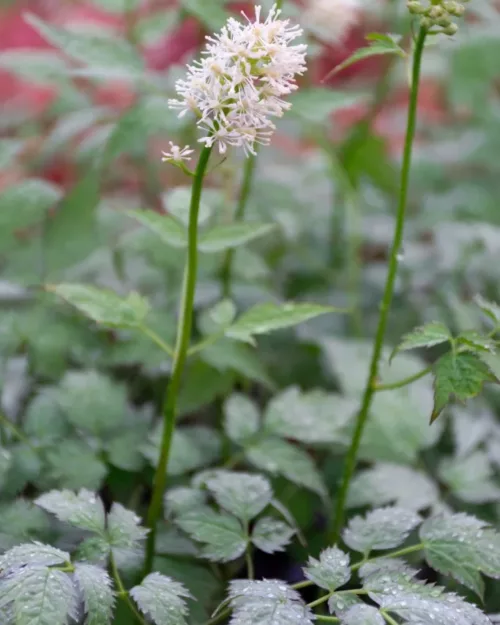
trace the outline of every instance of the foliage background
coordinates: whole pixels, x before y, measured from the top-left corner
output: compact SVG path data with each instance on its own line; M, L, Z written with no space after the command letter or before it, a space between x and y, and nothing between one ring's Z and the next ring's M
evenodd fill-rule
M158 449L157 422L170 364L165 355L144 337L95 327L39 287L54 282L82 282L110 288L124 295L135 289L154 304L151 326L171 343L184 256L135 224L124 211L148 208L185 216L186 192L183 174L159 161L168 141L196 144L193 126L167 109L174 83L209 32L223 24L227 12L249 7L212 0L184 0L181 7L165 1L109 0L4 2L0 14L0 97L2 101L0 152L0 351L1 355L0 550L32 537L56 543L61 531L28 501L45 489L98 490L108 506L115 501L144 512ZM313 40L309 72L271 147L261 152L246 219L277 224L274 233L236 251L233 298L239 311L256 303L292 300L353 307L351 315L328 315L298 328L258 339L258 350L225 340L190 360L180 401L181 416L170 467L173 484L183 484L193 471L226 462L233 466L256 466L272 474L275 493L290 509L307 540L307 549L295 542L284 556L256 556L257 575L299 581L301 562L324 546L329 506L335 491L356 406L364 383L390 242L407 101L406 68L380 57L355 65L322 84L325 74L364 42L364 34L374 31L402 32L409 27L405 7L369 3L343 43L331 46ZM475 293L499 301L498 270L500 251L499 191L500 109L498 77L500 15L493 2L475 0L458 35L426 50L409 214L391 322L388 350L413 326L439 319L458 332L481 326L481 315L470 299ZM499 393L492 385L482 398L450 409L429 428L432 382L428 376L410 387L377 397L362 445L362 463L350 493L351 510L396 502L417 510L449 508L473 513L498 525L500 456ZM196 623L203 621L219 599L221 584L209 566L194 562L188 548L166 537L159 569L186 583L194 595L205 597L191 610ZM242 158L234 154L213 169L204 201L210 224L231 222L241 174ZM220 298L221 254L202 255L197 293L196 336L201 337L218 324L207 312ZM232 410L258 412L273 437L242 452L227 429ZM439 347L414 355L401 355L383 372L385 382L411 375L440 354ZM69 29L77 35L55 47L33 26L41 18L57 34ZM488 612L500 611L500 597L492 581L485 590ZM383 96L367 132L362 131L381 83ZM285 14L300 15L300 6L285 2ZM94 34L107 35L101 48L88 40Z

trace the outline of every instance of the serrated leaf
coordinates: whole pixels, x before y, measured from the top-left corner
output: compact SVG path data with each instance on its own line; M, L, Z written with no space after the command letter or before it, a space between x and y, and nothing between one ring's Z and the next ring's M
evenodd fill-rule
M233 612L230 623L232 625L254 625L259 622L268 625L312 625L314 616L310 610L304 603L299 593L289 587L283 582L278 580L253 581L249 580L234 580L230 582L229 595Z
M205 480L205 484L217 502L219 506L237 517L245 523L249 522L267 507L273 496L272 488L268 480L261 475L241 472L234 472L223 470L217 470L209 478Z
M48 210L58 202L61 197L61 190L56 186L44 180L35 178L28 178L16 184L3 189L0 195L0 251L6 252L18 243L15 237L16 232L31 226L42 223L46 216Z
M447 326L440 322L432 322L422 326L418 327L411 332L405 335L400 343L394 350L391 355L391 359L399 352L424 347L429 347L448 342L453 338Z
M143 469L145 462L144 456L141 452L141 444L145 443L147 433L146 428L140 426L128 429L121 434L112 438L106 445L106 449L108 456L108 462L114 466L125 471L134 472L139 472Z
M165 212L175 218L187 228L189 224L190 204L192 190L190 186L173 188L169 190L162 195L162 202ZM212 213L212 206L206 202L208 190L204 190L200 203L198 213L198 225L201 226L209 219Z
M16 545L31 540L35 537L39 537L48 533L48 520L45 513L30 502L24 499L18 499L0 506L0 552L4 552Z
M382 550L396 547L403 543L409 535L421 522L420 516L413 511L395 507L378 508L364 517L358 516L352 518L343 534L343 540L350 548L366 554L373 550Z
M62 414L54 392L44 390L39 394L35 396L27 408L24 418L24 429L30 440L35 441L43 446L52 444L55 440L60 440L69 434L69 427Z
M219 302L204 312L200 317L198 324L200 331L205 335L209 335L217 333L232 323L236 315L236 306L230 299L224 299Z
M175 581L171 578L156 572L145 577L140 585L134 587L130 590L130 594L133 598L143 613L149 616L156 625L185 625L188 611L186 603L184 598L189 598L191 595L181 583Z
M123 560L130 558L134 558L142 549L142 543L149 531L140 525L141 519L132 511L125 508L120 503L114 503L112 506L107 518L107 533L109 542L114 554L118 559Z
M224 402L224 429L229 439L238 444L242 444L253 436L258 432L260 425L260 416L258 408L254 402L243 394L238 393L234 393Z
M500 489L493 479L494 472L486 452L478 450L466 457L446 458L441 461L438 472L441 481L449 487L453 494L464 501L477 504L498 501L500 497Z
M77 619L77 600L75 590L71 578L63 572L39 566L32 566L18 571L0 580L0 610L8 608L16 625L66 625L68 618Z
M245 534L241 525L236 518L223 514L219 514L207 507L201 508L180 516L176 521L180 528L196 540L204 544L203 555L207 558L214 561L228 562L239 557L244 553L248 543L248 538Z
M361 601L356 595L344 594L333 594L328 601L328 607L331 614L335 614L339 617L343 617L346 612L352 607L356 605L364 605Z
M258 468L275 475L282 475L292 482L313 491L321 496L326 496L326 489L321 475L311 458L305 451L283 440L276 438L268 438L247 448L245 452L247 459Z
M351 607L342 615L342 623L345 625L385 625L385 620L377 609L371 606L363 604L359 604Z
M142 325L149 311L150 307L148 300L144 298L134 291L125 298L121 297L112 291L88 285L72 284L58 284L56 285L47 285L45 289L60 297L97 323L116 328L137 328Z
M431 423L436 420L446 405L454 398L463 403L480 393L485 382L498 382L497 378L493 374L489 367L474 354L468 353L457 353L449 352L440 358L434 365L434 405L431 417Z
M70 556L67 552L57 549L54 547L37 542L27 543L14 547L0 556L0 571L6 571L23 567L27 565L33 565L46 566L61 565L70 561Z
M187 232L184 226L179 222L171 217L156 212L151 210L144 210L142 211L126 211L126 214L134 219L158 236L167 244L177 248L183 248L187 246Z
M481 596L484 588L480 573L496 578L500 578L500 537L498 533L485 528L485 523L474 517L461 513L451 515L443 515L432 517L424 522L420 530L420 537L425 547L425 557L429 564L439 572L451 576Z
M389 54L395 54L405 59L406 54L402 48L394 41L379 40L375 40L367 47L357 49L354 53L330 72L325 79L335 73L337 73L357 62L373 56Z
M88 564L77 563L75 566L74 577L77 584L83 596L83 600L86 617L85 625L109 625L113 614L113 609L115 601L111 580L106 570L102 568Z
M500 306L493 302L488 301L480 295L476 295L474 298L475 303L496 325L500 324Z
M430 507L439 500L439 492L437 486L425 473L405 466L391 463L379 463L372 468L358 473L351 482L348 498L348 505L352 507L359 507L367 505L376 506L393 504L399 507L418 511Z
M457 338L457 343L461 350L475 352L487 352L494 353L496 349L496 344L495 340L476 331L470 330L461 333Z
M291 528L287 523L270 517L263 517L257 520L253 529L251 539L255 546L262 551L269 553L274 553L279 551L283 551L285 547L289 544L291 538L295 533L295 529Z
M191 511L195 508L199 507L203 507L206 503L207 496L205 492L196 488L179 487L168 490L165 494L164 499L165 511L167 516L176 516Z
M276 330L292 327L327 313L340 312L332 307L312 304L298 303L275 304L270 303L268 304L259 304L250 309L237 319L235 323L226 330L226 335L232 338L248 342L252 342L253 336L270 332Z
M208 253L217 253L243 245L269 233L275 228L275 224L247 223L235 223L231 224L225 224L217 226L201 234L199 238L198 248L201 252Z
M330 393L320 390L316 390L304 393L296 387L290 387L272 398L266 408L264 415L264 426L267 431L285 438L290 438L308 444L326 444L334 442L344 442L346 435L345 427L354 415L358 407L358 401L338 394Z
M82 63L91 70L93 75L104 77L123 78L129 78L133 76L140 76L144 71L144 66L140 57L127 41L113 37L108 33L104 36L98 36L80 32L74 32L53 26L32 14L27 14L24 19L37 30L43 38L57 47L71 58Z
M307 579L311 580L314 584L331 592L342 586L348 582L351 576L349 561L349 556L336 547L331 547L321 551L319 559L309 557L308 564L304 569L304 573Z
M68 490L58 491L54 490L43 494L35 500L36 504L48 512L52 513L60 520L68 523L76 527L100 533L104 531L105 527L105 516L104 507L101 499L92 492L82 489L76 494Z

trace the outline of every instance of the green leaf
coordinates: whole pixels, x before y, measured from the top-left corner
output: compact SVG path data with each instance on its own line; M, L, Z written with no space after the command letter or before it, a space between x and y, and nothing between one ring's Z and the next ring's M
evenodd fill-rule
M358 94L346 91L341 91L319 87L298 90L287 99L292 105L292 112L307 122L315 124L319 124L326 123L331 115L335 112L342 109L351 107L362 102L364 98Z
M207 496L205 491L200 490L196 488L182 487L177 487L167 491L164 497L164 504L166 515L166 517L180 515L189 512L198 507L203 507L206 503Z
M289 587L280 580L232 580L230 584L229 595L233 612L231 621L233 625L247 625L259 623L270 625L312 625L314 617L311 611L304 603L299 593Z
M480 575L481 572L496 579L500 578L500 537L498 533L485 529L485 523L476 518L462 513L450 515L443 515L432 517L424 522L420 530L420 537L425 547L425 557L430 566L444 575L449 575L478 594L482 598L484 590L484 585Z
M118 435L113 437L106 445L106 450L108 454L108 460L110 464L125 471L134 472L138 472L142 470L145 463L143 455L140 449L141 445L145 443L147 434L146 428L142 427L130 428Z
M487 352L494 353L496 349L496 344L495 340L488 336L487 337L476 331L472 330L463 332L457 337L457 343L461 349L461 350L475 352Z
M114 328L137 328L142 325L150 309L149 301L134 291L124 298L110 290L97 288L89 285L73 284L46 285L46 290L60 297L76 308L82 313L97 323Z
M86 259L96 247L98 242L95 214L100 200L100 173L92 169L79 180L68 192L58 205L56 213L47 221L43 236L44 247L43 251L46 270L48 276L58 275L70 266L75 265Z
M322 496L326 496L326 489L321 475L311 458L305 451L279 438L268 438L247 448L245 453L249 461L257 467L274 475L282 475L292 482L308 489Z
M49 83L60 82L62 77L67 73L68 69L66 63L57 52L53 51L38 49L17 49L13 48L2 51L0 55L0 67L31 83L46 85Z
M77 527L99 533L103 532L105 528L105 516L104 507L101 499L91 492L82 488L77 494L67 490L59 491L54 490L43 494L35 500L36 504L48 512L55 515L58 519Z
M287 523L270 517L262 517L256 522L252 532L251 540L258 549L267 553L273 553L284 550L289 543L292 537L295 533L295 529L291 528Z
M29 565L40 566L49 566L62 565L70 561L70 554L54 547L37 542L33 542L16 546L0 556L0 571L6 571L12 569L17 569L25 567Z
M17 499L9 503L5 503L0 506L0 552L6 551L12 547L26 541L32 540L35 537L45 536L48 532L48 519L44 512L28 501L24 499Z
M91 0L94 5L101 8L105 11L112 13L116 13L121 14L133 11L137 9L141 5L141 0Z
M162 195L162 202L165 212L175 218L187 228L189 224L190 207L192 190L188 185L171 189L166 192ZM207 194L208 190L205 189L199 205L198 216L198 225L203 226L213 213L212 206L207 200Z
M217 226L201 234L199 238L198 248L201 252L210 253L217 253L240 246L270 233L275 228L275 224L249 223L235 223Z
M143 548L142 543L147 535L148 531L140 525L141 519L132 511L125 508L120 503L113 503L107 519L107 532L109 544L118 563L122 563L139 556Z
M431 423L436 420L446 405L454 398L463 403L480 393L485 382L499 382L488 366L474 354L468 353L457 353L450 352L439 358L434 367L434 405L431 417Z
M248 540L239 521L233 517L223 514L219 514L207 507L201 508L180 516L176 521L180 528L194 539L204 544L203 555L210 560L226 562L236 559L244 553L247 546Z
M109 625L112 619L114 603L115 603L111 580L105 569L88 564L78 563L75 565L74 578L82 594L86 618L85 625Z
M215 32L219 31L221 27L225 25L229 16L227 12L224 8L224 0L213 0L209 3L207 3L203 0L182 0L181 4L186 11L197 19L207 28L209 32Z
M224 408L224 429L229 439L238 444L244 444L246 440L252 437L258 432L260 425L260 416L259 411L254 402L245 395L238 393L234 393L225 401Z
M359 61L376 55L395 54L403 58L406 58L406 53L395 41L388 37L387 38L375 39L375 41L373 35L370 37L371 41L368 47L360 48L356 50L353 54L340 64L335 67L333 71L328 74L328 76L339 72L351 65Z
M413 469L409 467L392 463L378 463L372 468L359 472L351 482L348 498L349 507L378 506L389 504L393 504L399 507L418 511L430 507L439 500L439 492L437 486L424 472Z
M6 608L13 614L15 625L66 625L68 618L76 618L77 613L78 601L71 578L63 572L53 569L37 567L28 567L17 572L14 576L6 577L0 583L0 611Z
M44 180L33 178L29 178L6 188L0 194L0 249L2 253L9 251L12 247L19 244L15 237L16 232L40 223L45 219L48 209L55 205L61 197L61 190L56 186Z
M200 330L204 335L209 335L218 333L224 328L230 325L233 321L236 315L236 306L230 299L224 299L219 302L209 309L203 312L198 323Z
M66 440L64 444L51 450L47 454L47 462L48 466L47 473L42 477L48 479L50 483L60 488L67 488L73 490L84 488L95 491L99 490L107 473L107 469L105 465L89 447L84 442L73 440Z
M373 550L381 550L395 548L402 544L413 530L421 523L421 517L413 511L394 507L378 508L368 513L365 517L357 516L350 520L347 528L343 533L343 540L350 548L365 554Z
M296 387L290 387L272 398L266 408L264 415L264 426L267 431L282 437L296 440L308 444L326 444L336 442L344 442L346 437L345 427L351 420L358 407L358 401L341 395L318 390L303 393Z
M206 466L219 459L221 450L221 440L219 434L214 430L204 426L190 426L186 427L176 428L173 437L171 452L168 465L168 475L181 475ZM157 465L160 452L162 427L160 427L152 435L149 443L144 446L142 450L145 456L153 466Z
M123 423L125 416L129 410L126 387L116 382L105 375L92 370L85 370L81 371L67 371L55 393L59 406L69 422L78 428L101 436L117 428Z
M453 494L467 503L477 504L500 501L500 489L494 479L494 471L487 454L481 450L477 450L466 457L443 459L440 464L438 474L442 482L448 486Z
M250 309L237 319L235 323L226 330L226 335L235 339L247 342L253 342L254 335L264 334L276 330L292 327L327 313L338 312L338 309L328 306L300 303L294 303L278 304L270 303L268 304L259 304Z
M163 242L176 248L183 248L187 246L187 232L183 225L171 217L159 214L151 210L145 210L143 211L126 211L125 213L140 223L152 232L160 237Z
M309 556L308 565L304 569L304 573L307 579L311 580L314 584L331 592L342 586L348 582L351 576L349 561L349 556L336 547L331 547L321 551L319 560Z
M442 322L432 322L423 326L417 328L404 336L400 344L392 352L390 360L399 352L424 347L429 347L451 341L452 337L448 328Z
M237 517L245 523L249 522L267 507L273 496L272 488L268 480L261 475L220 470L211 473L209 478L205 480L205 484L217 502L219 506Z
M35 396L27 408L24 418L24 430L30 439L40 444L49 446L55 441L63 439L69 432L69 428L68 424L64 419L58 402L56 393L49 391L43 390L40 394Z
M80 62L90 69L92 74L102 77L123 78L128 78L132 76L139 77L144 71L144 65L140 57L132 46L126 40L113 37L108 33L104 36L99 36L78 32L74 32L51 25L32 14L27 14L25 18L27 22L37 30L41 36L61 50L72 59Z
M364 604L358 604L350 607L346 612L342 614L342 621L343 625L385 625L385 620L378 610L374 607Z
M188 598L191 596L189 592L181 583L175 581L171 578L156 572L146 576L143 580L140 585L134 587L130 590L130 594L144 614L148 615L156 625L185 625L188 610L184 598Z
M484 312L495 325L500 325L500 306L497 304L489 301L484 298L480 295L475 295L474 300L475 304Z

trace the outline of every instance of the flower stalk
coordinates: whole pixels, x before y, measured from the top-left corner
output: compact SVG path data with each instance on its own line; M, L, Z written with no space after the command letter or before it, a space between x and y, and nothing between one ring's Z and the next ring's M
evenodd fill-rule
M176 419L177 399L190 341L198 261L198 217L203 183L212 147L204 147L200 155L193 182L189 215L188 234L188 248L176 343L173 356L172 372L165 399L163 413L163 431L161 443L160 456L156 469L153 487L153 493L147 517L147 525L149 532L146 547L145 574L149 573L152 567L155 550L156 536L156 527L161 513L163 494L165 489L168 464Z
M338 541L343 524L347 497L350 484L355 468L360 444L374 396L379 372L379 367L399 263L398 256L402 245L405 221L412 152L416 126L418 96L422 58L427 32L425 27L421 26L416 38L413 57L412 76L405 142L401 174L401 181L395 228L393 237L388 270L369 370L361 406L356 419L355 428L350 447L347 454L331 532L331 539L334 544Z

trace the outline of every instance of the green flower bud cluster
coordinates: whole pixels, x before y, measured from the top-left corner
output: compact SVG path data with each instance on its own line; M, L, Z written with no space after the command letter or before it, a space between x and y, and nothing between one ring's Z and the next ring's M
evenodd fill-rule
M439 32L451 36L457 32L459 26L452 20L463 16L465 12L465 4L470 0L408 0L407 6L411 14L419 16L423 27L434 32Z

